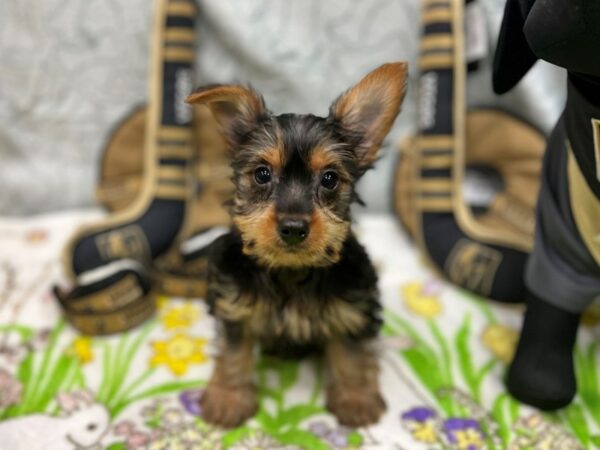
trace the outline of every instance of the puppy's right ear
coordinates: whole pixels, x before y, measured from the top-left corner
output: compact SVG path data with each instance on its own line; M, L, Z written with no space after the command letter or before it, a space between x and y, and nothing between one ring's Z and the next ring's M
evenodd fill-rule
M382 65L368 74L359 82L340 96L332 105L330 109L330 118L339 123L343 128L359 137L355 150L360 166L365 170L371 166L380 151L380 145L392 126L398 114L405 95L408 73L408 64L403 62L395 62Z
M208 106L217 121L226 140L231 149L236 147L243 136L253 129L259 117L267 113L262 97L253 90L238 85L218 85L205 88L201 88L187 97L186 104L204 104Z

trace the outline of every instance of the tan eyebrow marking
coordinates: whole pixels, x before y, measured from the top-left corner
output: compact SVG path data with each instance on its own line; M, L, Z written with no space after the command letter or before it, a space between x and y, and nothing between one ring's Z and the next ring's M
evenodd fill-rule
M338 159L334 153L333 153L325 147L320 146L311 151L309 165L313 172L319 172L325 168L333 165L337 165Z

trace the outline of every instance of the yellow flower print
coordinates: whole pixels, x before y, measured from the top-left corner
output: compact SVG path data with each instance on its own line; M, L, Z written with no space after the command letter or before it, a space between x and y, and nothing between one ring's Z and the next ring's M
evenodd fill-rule
M78 359L82 365L90 362L94 359L94 354L92 348L92 339L88 336L80 336L75 338L71 344L66 350L67 355Z
M437 285L428 283L425 284L421 282L412 282L402 287L401 292L403 296L405 305L414 313L428 319L434 318L441 313L442 307L438 297L438 290Z
M150 366L153 367L162 364L166 365L174 375L179 376L184 375L187 371L190 364L206 362L207 358L204 350L207 340L203 338L194 338L181 333L173 336L165 341L157 341L152 343L154 349L154 353L149 362Z
M169 297L162 295L157 295L156 300L157 309L160 311L165 309L171 302Z
M512 361L518 340L518 334L516 330L500 324L490 324L484 329L482 336L483 343L487 349L501 361L506 364L508 364Z
M482 439L481 433L478 431L470 428L463 430L457 431L455 434L456 444L456 448L463 450L469 450L480 449L484 447L484 442Z
M435 425L432 421L428 421L417 425L412 429L412 435L415 440L431 444L437 443L438 439L438 435Z
M401 420L404 426L411 434L414 439L418 441L433 444L438 442L440 438L438 427L437 414L432 408L423 406L418 406L404 412L401 416Z
M197 306L189 303L186 303L180 306L174 306L164 310L162 317L163 326L167 329L182 328L186 328L192 325L198 319L200 314Z
M544 420L542 416L538 414L534 413L529 416L526 417L521 419L522 424L527 428L531 430L534 430L539 428L544 425Z

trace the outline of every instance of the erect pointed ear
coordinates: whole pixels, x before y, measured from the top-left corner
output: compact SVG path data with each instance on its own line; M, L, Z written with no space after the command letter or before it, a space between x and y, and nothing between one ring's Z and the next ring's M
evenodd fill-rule
M368 168L376 158L381 143L391 128L398 113L406 91L408 68L407 63L398 62L383 65L366 75L360 82L340 96L332 105L330 109L330 117L341 125L343 130L351 136L355 136L358 142L355 151L360 161L361 167Z
M254 127L259 117L267 113L262 97L254 91L241 86L233 85L218 85L205 88L201 88L187 97L186 104L204 104L209 107L220 127L222 132L230 147L233 148L239 144L241 138Z

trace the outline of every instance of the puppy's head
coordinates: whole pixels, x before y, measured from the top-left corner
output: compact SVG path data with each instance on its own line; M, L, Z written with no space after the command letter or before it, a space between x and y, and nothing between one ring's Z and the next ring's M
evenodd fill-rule
M230 148L235 188L233 220L241 233L245 252L269 267L310 267L327 266L337 261L350 227L350 206L355 198L355 183L376 159L382 141L390 129L399 111L406 89L407 66L404 62L384 65L373 71L334 101L326 118L309 115L286 114L274 116L268 112L260 95L252 90L239 86L215 86L199 90L188 97L187 102L206 104L212 111Z

